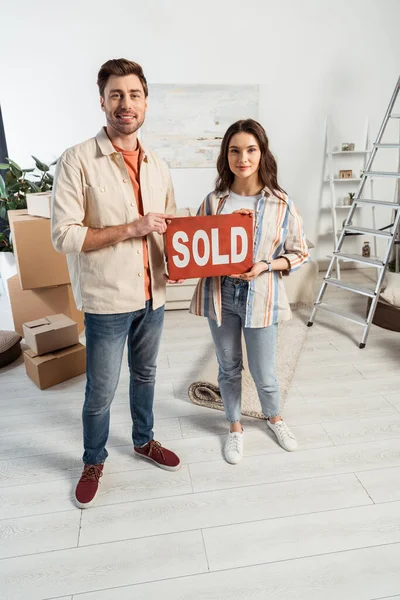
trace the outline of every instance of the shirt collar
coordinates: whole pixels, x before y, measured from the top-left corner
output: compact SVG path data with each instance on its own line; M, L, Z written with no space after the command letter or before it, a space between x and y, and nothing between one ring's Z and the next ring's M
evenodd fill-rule
M229 195L229 189L228 189L218 194L219 201L220 200L222 200L226 199ZM273 195L271 191L270 191L268 187L264 187L261 192L263 194L264 198Z
M104 156L109 156L112 154L116 154L117 152L107 134L105 127L102 127L98 134L96 136L96 140L100 150ZM141 147L143 160L145 162L149 162L149 157L148 153L141 142L137 141Z

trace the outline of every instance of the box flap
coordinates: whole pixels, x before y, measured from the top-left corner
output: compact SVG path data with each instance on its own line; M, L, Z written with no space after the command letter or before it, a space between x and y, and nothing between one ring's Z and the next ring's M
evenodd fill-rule
M12 225L17 222L27 221L36 220L34 221L43 220L47 220L40 217L33 216L28 214L28 210L26 209L21 209L19 210L9 210L7 214L9 219L10 225Z
M50 322L49 318L45 317L36 320L25 323L23 325L28 328L33 329L44 325L48 325L51 323Z
M72 323L76 323L72 319L65 314L60 313L58 314L48 316L48 318L52 323L57 321L58 322L63 322L67 321Z
M33 351L29 349L24 352L25 355L34 362L34 364L38 366L39 365L43 363L47 362L56 358L54 353L50 353L39 356Z
M79 343L72 346L59 350L49 353L42 355L38 355L33 351L29 349L24 352L26 356L33 360L36 365L38 365L48 361L60 358L74 353L85 348L83 344Z
M81 348L85 348L85 346L79 343L74 345L57 351L53 353L53 358L61 358L67 355L72 354L77 351L83 349Z

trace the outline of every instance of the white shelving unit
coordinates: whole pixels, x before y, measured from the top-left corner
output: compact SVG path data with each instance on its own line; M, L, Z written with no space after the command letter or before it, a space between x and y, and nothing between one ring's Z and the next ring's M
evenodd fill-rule
M329 184L330 190L330 206L332 225L332 243L334 251L341 232L342 222L351 206L343 204L343 192L338 202L338 197L341 189L345 183L356 194L362 178L358 176L350 178L338 178L339 170L346 170L347 166L346 159L355 156L360 158L360 163L355 174L357 174L364 170L366 166L368 156L371 150L368 148L369 140L369 123L367 119L364 135L364 147L361 149L356 148L352 151L345 151L335 148L332 141L331 130L329 119L327 119L326 128L325 167L325 176L324 183ZM369 198L374 199L373 181L370 178L370 193ZM336 274L338 279L340 279L340 273L339 260L336 263ZM373 225L375 229L375 210L374 207L372 213ZM374 241L374 254L377 254L376 238ZM338 213L342 213L343 217L338 217ZM354 171L354 166L350 169ZM338 218L340 223L338 228Z

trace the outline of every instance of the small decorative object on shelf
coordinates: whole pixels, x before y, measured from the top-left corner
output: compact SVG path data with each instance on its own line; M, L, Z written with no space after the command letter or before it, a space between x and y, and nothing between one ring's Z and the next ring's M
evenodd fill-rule
M362 256L368 258L372 255L371 254L370 245L368 241L365 241L363 246L362 249Z
M349 144L347 143L342 143L342 149L343 153L345 151L349 151Z
M355 149L355 144L353 143L342 143L342 151L354 151Z
M349 192L347 197L344 198L344 204L347 206L351 206L353 202L355 195L355 193L351 192Z
M353 177L353 173L352 170L339 170L339 179L350 179Z

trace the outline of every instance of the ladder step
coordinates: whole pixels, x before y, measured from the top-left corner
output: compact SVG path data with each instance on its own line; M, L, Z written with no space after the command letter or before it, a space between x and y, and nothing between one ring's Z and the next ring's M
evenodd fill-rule
M377 236L375 237L392 238L393 234L389 232L378 230L360 227L356 226L351 226L349 225L344 227L345 232L349 231L350 232L358 233L368 235Z
M375 143L372 145L376 148L382 148L380 149L387 148L400 148L400 144L398 143Z
M324 280L327 284L356 293L367 296L371 298L375 297L375 293L373 290L369 290L365 288L361 288L357 286L350 284L346 283L341 280L329 277L330 278L324 278Z
M396 210L400 208L400 204L396 202L381 201L366 199L357 199L353 201L358 204L366 204L379 206L392 208Z
M354 254L350 254L339 252L334 252L333 255L339 259L345 260L349 260L355 262L362 263L360 264L365 264L379 268L384 268L384 263L380 260L364 257L360 255Z
M320 309L346 319L353 322L363 326L367 326L367 321L356 315L350 313L346 313L334 307L330 307L330 306L324 303L315 303L315 308Z
M370 177L381 177L396 178L400 178L400 172L393 172L369 171L365 171L363 176Z
M390 118L396 119L400 119L400 114L392 114L391 113Z

